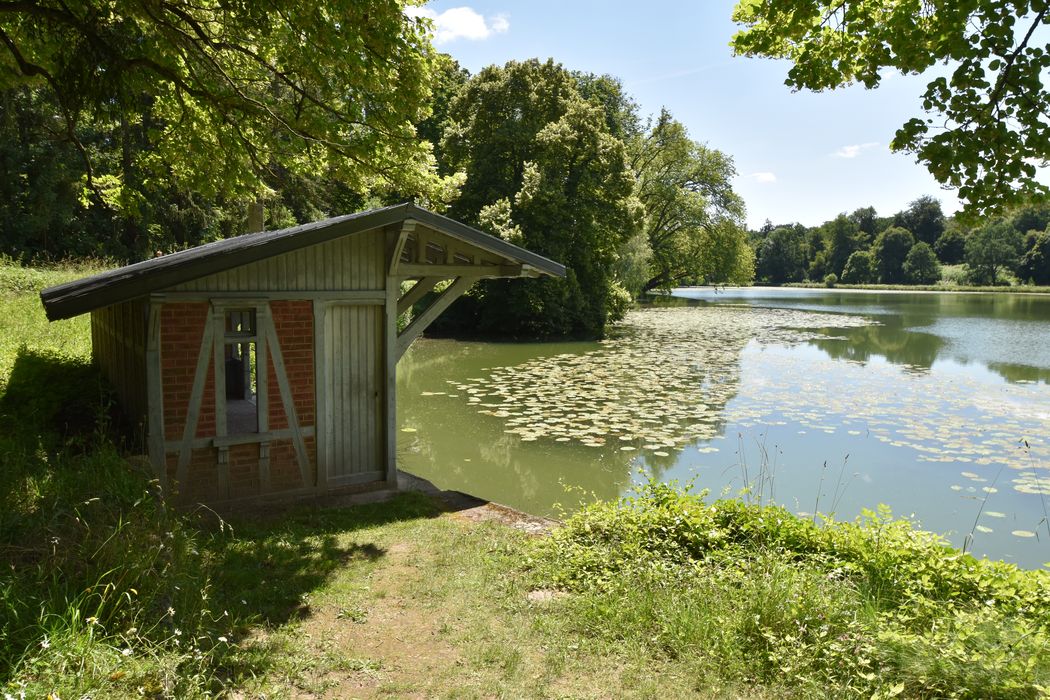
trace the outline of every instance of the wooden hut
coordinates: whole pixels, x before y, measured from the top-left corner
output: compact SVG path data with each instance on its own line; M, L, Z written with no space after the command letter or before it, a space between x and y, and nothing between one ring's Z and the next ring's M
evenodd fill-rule
M113 385L126 413L144 428L150 461L165 491L179 502L223 505L262 499L287 499L378 485L396 488L396 363L411 343L445 309L478 279L496 277L565 276L564 266L455 221L408 203L276 231L250 234L155 258L42 291L41 296L49 320L62 319L90 312L94 360ZM399 316L430 296L434 300L399 331ZM435 297L434 287L450 279L448 286ZM404 280L416 281L402 294Z

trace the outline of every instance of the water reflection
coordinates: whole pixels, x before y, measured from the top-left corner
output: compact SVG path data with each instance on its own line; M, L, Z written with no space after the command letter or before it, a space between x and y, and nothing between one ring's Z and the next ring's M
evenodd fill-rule
M945 349L946 341L937 335L907 329L895 324L891 325L876 325L846 329L821 329L820 334L828 337L812 339L809 343L825 352L831 358L863 363L867 363L873 356L881 357L893 363L919 371L929 370L938 356Z
M1050 295L1019 294L872 292L851 290L772 289L749 288L721 290L693 289L676 290L676 296L703 307L742 304L762 308L786 308L864 316L873 321L873 325L843 329L832 326L821 331L825 337L810 342L835 359L864 362L876 356L913 370L928 370L939 359L966 364L975 363L997 374L1008 382L1050 382L1050 345L1045 341L1050 335Z

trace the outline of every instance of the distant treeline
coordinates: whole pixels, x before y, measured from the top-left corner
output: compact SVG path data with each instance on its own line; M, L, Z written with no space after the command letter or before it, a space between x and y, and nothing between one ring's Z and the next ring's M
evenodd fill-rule
M945 217L938 200L924 195L893 216L879 216L873 207L861 208L812 228L799 224L775 225L768 221L761 229L749 233L756 257L756 282L774 285L806 281L833 284L933 284L943 280L948 283L982 285L1025 284L1050 285L1050 203L1031 203L1015 208L1004 216L968 223L956 217Z

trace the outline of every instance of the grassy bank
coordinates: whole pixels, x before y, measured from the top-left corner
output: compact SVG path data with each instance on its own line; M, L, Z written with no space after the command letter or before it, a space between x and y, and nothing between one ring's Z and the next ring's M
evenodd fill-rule
M932 285L871 284L849 284L837 283L831 288L838 289L868 290L879 291L922 291L945 292L976 292L1001 293L1050 294L1050 287L1033 285L993 286L981 286L942 282ZM781 285L790 288L802 288L825 289L830 288L825 283L817 282L796 282Z
M861 523L818 527L780 510L727 502L711 503L671 487L652 485L633 500L593 504L548 538L535 538L502 524L474 521L421 494L405 494L391 502L345 509L300 507L285 513L222 519L205 509L181 514L165 509L147 472L125 460L108 391L90 365L86 318L46 324L35 291L82 270L27 271L0 264L0 672L0 697L122 698L265 697L864 697L1041 697L1050 685L1050 574L971 559L881 513Z
M709 502L674 486L649 484L637 498L589 506L538 547L537 582L565 591L562 632L612 642L640 657L675 661L686 674L708 684L747 685L776 689L776 694L837 697L1041 697L1050 691L1050 571L1022 571L1011 565L963 556L937 536L913 530L907 522L890 518L887 512L869 513L858 522L817 525L778 508L747 505L739 501Z

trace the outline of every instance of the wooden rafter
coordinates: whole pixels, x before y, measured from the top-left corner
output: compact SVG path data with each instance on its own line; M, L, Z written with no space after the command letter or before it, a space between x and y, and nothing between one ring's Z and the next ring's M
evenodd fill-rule
M522 275L523 269L522 265L514 264L498 264L456 265L423 263L409 264L401 263L396 270L399 277L435 277L446 278L463 276L480 277L517 277Z

